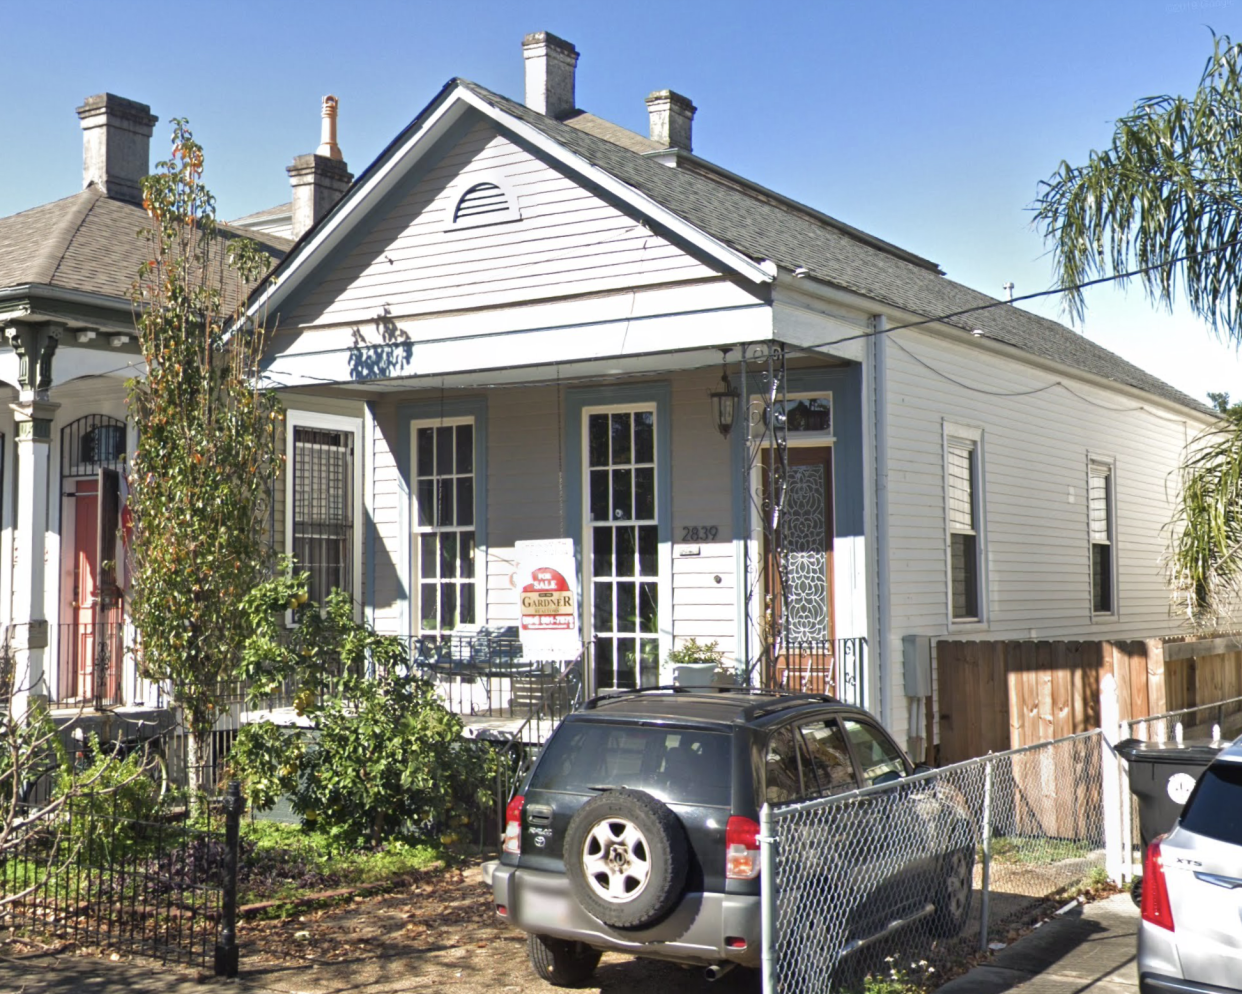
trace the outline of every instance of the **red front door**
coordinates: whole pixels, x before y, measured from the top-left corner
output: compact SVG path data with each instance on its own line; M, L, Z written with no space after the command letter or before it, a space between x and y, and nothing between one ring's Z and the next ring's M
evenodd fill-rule
M118 704L122 658L122 630L120 597L113 581L114 570L101 570L100 550L112 548L110 543L101 543L101 513L98 479L79 479L74 482L73 501L74 535L72 554L72 596L69 623L62 632L62 697ZM103 529L116 530L114 501L106 501Z

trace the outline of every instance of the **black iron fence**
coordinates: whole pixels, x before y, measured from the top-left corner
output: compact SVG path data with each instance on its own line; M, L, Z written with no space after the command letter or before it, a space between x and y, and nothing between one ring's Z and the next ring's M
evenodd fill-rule
M125 649L123 624L113 623L96 623L92 621L76 621L58 625L57 660L58 679L56 699L58 703L79 702L101 707L122 704L121 683Z
M232 783L225 798L213 804L196 824L149 815L135 819L124 787L104 793L88 793L22 809L0 851L0 926L41 939L56 939L84 948L132 952L233 976L237 975L236 914L238 839L242 803L239 786Z
M796 692L830 694L848 703L866 707L866 664L867 640L864 636L851 638L796 641L773 644L767 647L760 673L764 688L787 690Z

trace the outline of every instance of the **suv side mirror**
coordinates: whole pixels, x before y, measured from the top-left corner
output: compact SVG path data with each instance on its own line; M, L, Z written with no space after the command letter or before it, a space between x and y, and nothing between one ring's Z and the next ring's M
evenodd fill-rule
M924 763L920 763L915 766L912 775L916 776L925 773L932 772L934 768Z

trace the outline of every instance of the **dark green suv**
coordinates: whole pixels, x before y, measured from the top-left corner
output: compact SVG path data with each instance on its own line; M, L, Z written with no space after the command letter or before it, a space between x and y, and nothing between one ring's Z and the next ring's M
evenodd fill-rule
M905 754L868 712L827 697L736 689L662 688L612 694L592 700L558 727L508 806L501 861L489 867L497 913L527 932L531 964L542 978L560 986L584 983L608 949L705 968L713 979L734 965L758 966L761 953L759 810L765 800L773 805L842 792L906 777L915 771ZM939 910L950 931L959 930L969 909L971 879L968 865Z

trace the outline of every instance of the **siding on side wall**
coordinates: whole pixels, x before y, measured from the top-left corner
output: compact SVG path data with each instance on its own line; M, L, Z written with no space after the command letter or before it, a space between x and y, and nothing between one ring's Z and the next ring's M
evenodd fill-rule
M902 701L901 635L914 634L986 639L1151 637L1176 630L1160 561L1165 548L1163 529L1171 514L1172 479L1185 445L1208 419L1053 374L964 344L917 332L900 332L887 340L891 629L886 692ZM983 625L949 625L943 431L944 421L983 429L981 485L985 552L987 618ZM1089 456L1114 462L1117 616L1093 616L1086 497ZM890 715L899 735L905 723L905 708L897 706Z
M284 323L288 327L347 325L462 308L494 306L536 299L715 276L715 272L521 148L489 124L477 123L337 264ZM486 179L493 171L506 179L519 202L521 220L454 230L451 222L456 198L475 179Z

